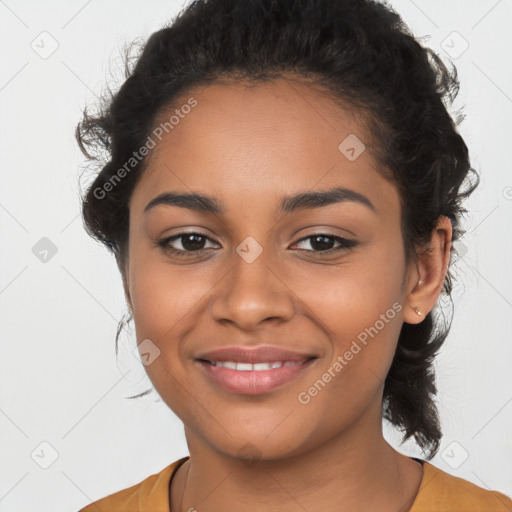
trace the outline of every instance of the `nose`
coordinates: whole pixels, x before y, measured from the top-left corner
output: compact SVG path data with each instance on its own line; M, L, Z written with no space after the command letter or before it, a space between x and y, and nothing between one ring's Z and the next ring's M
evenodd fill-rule
M275 266L270 264L264 250L257 259L251 262L246 261L235 252L232 258L231 269L215 289L216 293L210 302L210 312L214 320L219 323L236 325L239 329L249 331L255 330L264 322L273 321L278 323L290 320L295 312L295 308L292 291L283 280Z

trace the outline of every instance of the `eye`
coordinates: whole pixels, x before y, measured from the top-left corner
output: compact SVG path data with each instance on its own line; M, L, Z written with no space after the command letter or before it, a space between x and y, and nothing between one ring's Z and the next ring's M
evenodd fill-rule
M214 243L212 239L200 233L194 232L184 232L162 239L157 242L157 245L165 251L170 252L178 256L192 256L203 253L207 249L211 248L205 247L205 243L209 242ZM175 244L176 246L170 245Z
M202 255L206 252L211 253L211 249L219 245L209 237L197 232L182 232L157 241L157 246L167 253L181 257L192 257ZM327 233L317 233L303 238L295 244L309 244L312 249L302 248L301 250L311 253L326 254L330 254L349 249L358 245L358 242ZM209 243L214 245L209 247L205 245ZM337 248L332 246L338 244Z
M359 244L358 242L341 237L326 233L316 233L300 240L296 243L309 243L313 250L307 249L301 249L309 252L326 253L331 253L354 247ZM331 247L336 243L340 245L336 248Z

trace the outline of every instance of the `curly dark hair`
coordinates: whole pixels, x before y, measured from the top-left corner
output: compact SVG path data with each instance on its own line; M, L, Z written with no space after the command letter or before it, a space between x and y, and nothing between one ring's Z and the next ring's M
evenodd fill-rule
M114 175L144 143L159 118L183 95L195 87L229 79L256 83L290 74L313 84L330 97L363 118L370 148L380 163L379 172L397 186L401 200L401 228L407 264L417 258L417 249L428 250L431 234L440 215L448 217L452 224L452 242L458 241L464 232L460 225L461 215L467 212L460 204L479 184L479 176L470 165L467 146L456 128L464 118L459 108L455 122L447 110L460 90L457 71L453 63L450 71L434 51L419 44L399 15L388 4L367 0L194 0L160 30L152 34L134 58L130 56L132 47L125 49L125 81L115 94L109 88L96 113L90 114L86 108L76 130L76 137L83 154L98 167L98 172L82 198L82 213L86 231L114 254L123 278L127 252L130 197L148 162L148 157L143 158L112 187ZM412 436L430 460L438 450L442 434L435 400L436 390L433 362L451 327L434 316L437 305L419 324L403 323L394 358L384 384L382 411L384 417L403 432L403 442ZM452 275L448 270L441 290L451 301ZM477 178L464 191L461 186L471 172ZM119 324L116 339L116 354L119 334L127 321L123 318ZM452 245L450 268L455 250Z

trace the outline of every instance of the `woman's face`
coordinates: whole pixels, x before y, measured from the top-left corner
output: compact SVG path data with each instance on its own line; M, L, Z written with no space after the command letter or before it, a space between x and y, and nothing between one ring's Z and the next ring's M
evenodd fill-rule
M332 102L306 86L282 79L248 88L239 85L213 85L195 90L192 96L198 104L181 112L179 119L152 151L152 160L135 190L130 204L129 259L126 271L127 289L138 336L149 377L163 400L185 424L188 437L231 456L244 455L271 459L304 452L344 432L380 428L383 383L393 357L402 322L412 318L406 296L419 279L415 269L406 269L400 226L400 204L397 189L375 172L377 162L360 143L368 143L360 124ZM211 350L237 346L254 348L265 344L316 358L287 370L268 369L261 373L216 367L197 358ZM153 199L162 194L202 194L213 200L220 210L212 213L200 202L161 203L144 210ZM327 199L293 200L296 195L331 191L336 187L353 191L354 197ZM269 374L283 376L287 371L293 378L273 387L268 385ZM157 243L182 232L196 233L196 237L178 237L161 247ZM213 372L227 378L225 385L212 377ZM187 251L184 255L173 254L172 249Z

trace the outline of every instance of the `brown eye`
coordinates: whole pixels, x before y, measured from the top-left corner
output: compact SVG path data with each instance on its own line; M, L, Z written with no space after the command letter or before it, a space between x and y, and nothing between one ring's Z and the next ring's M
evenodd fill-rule
M157 245L165 251L170 252L179 256L192 256L196 253L201 253L207 249L204 245L208 242L214 242L210 238L199 233L191 232L183 232L158 241Z
M200 235L192 233L193 234L186 234L180 236L182 246L185 250L190 251L194 251L198 250L203 249L206 241L205 238Z
M354 247L359 244L358 242L334 235L323 233L318 233L304 238L298 241L298 243L308 242L313 249L301 249L310 252L316 252L321 253L328 252L332 253L337 251ZM333 248L335 242L339 244L337 248Z

